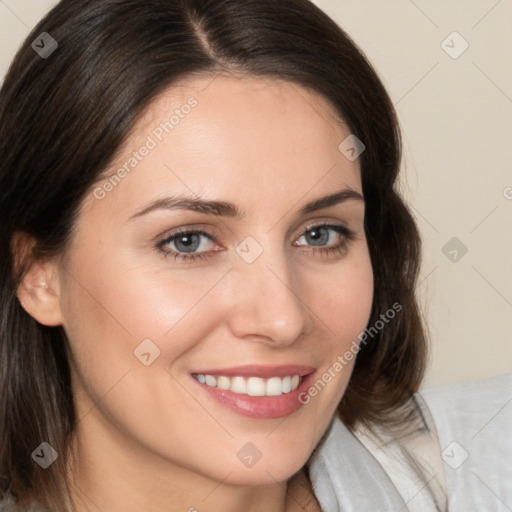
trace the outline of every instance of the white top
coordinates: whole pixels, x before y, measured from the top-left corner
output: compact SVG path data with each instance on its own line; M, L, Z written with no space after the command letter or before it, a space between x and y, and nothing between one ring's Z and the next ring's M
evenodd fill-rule
M512 512L512 374L506 374L482 381L452 384L422 391L416 397L431 433L426 431L399 442L389 438L382 441L361 427L352 435L336 416L308 463L313 488L323 512L354 512L358 511L427 512L433 511L466 512ZM409 452L419 463L417 470L407 456Z

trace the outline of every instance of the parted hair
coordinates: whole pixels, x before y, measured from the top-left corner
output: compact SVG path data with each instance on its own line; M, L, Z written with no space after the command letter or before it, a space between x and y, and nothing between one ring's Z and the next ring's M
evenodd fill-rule
M321 94L366 148L359 158L365 206L365 228L374 276L374 297L368 326L372 326L398 302L400 311L360 347L348 386L338 408L339 417L352 430L359 424L406 425L414 420L414 410L408 407L422 380L426 358L426 334L415 293L420 259L420 238L414 221L399 192L397 180L401 161L401 136L394 107L373 66L347 34L319 8L307 0L61 0L31 32L12 61L0 92L0 497L10 496L22 508L35 501L51 511L65 511L68 504L67 460L76 421L71 387L68 342L63 328L39 325L22 307L16 294L30 262L56 255L68 245L82 200L111 161L150 102L170 86L187 77L227 73L284 80ZM60 454L56 461L44 471L30 457L43 440ZM31 45L45 31L59 44L52 54L43 59ZM21 254L15 242L16 233L25 233L35 243Z

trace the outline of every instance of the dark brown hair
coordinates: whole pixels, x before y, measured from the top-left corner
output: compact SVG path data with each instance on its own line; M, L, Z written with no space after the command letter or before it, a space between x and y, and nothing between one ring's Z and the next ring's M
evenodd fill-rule
M181 79L194 75L234 72L248 76L264 76L292 82L323 95L366 147L360 158L363 191L366 203L365 227L374 274L374 298L369 327L397 302L403 309L360 350L347 390L339 406L339 415L350 429L360 422L380 424L407 422L411 412L404 408L420 384L425 365L426 341L414 292L419 266L420 243L416 227L395 186L401 158L401 141L395 110L378 76L356 45L326 14L306 0L63 0L37 25L16 54L0 91L0 496L12 495L21 506L35 500L52 510L65 510L67 446L75 424L66 337L61 327L43 327L22 309L16 293L30 258L43 258L60 252L69 241L81 201L99 175L106 169L137 119L156 96ZM30 454L44 440L58 451L59 459L45 471L38 468ZM14 233L27 233L36 243L16 273ZM49 33L59 46L48 58L42 58L30 45L43 32Z

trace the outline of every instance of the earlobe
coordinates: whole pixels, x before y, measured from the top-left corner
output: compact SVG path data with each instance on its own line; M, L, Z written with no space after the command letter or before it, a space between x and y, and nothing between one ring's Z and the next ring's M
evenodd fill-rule
M26 239L22 241L19 237L15 244L15 256L16 257L18 269L20 265L26 269L17 290L17 296L22 306L28 314L40 323L47 326L54 326L61 325L63 322L60 304L60 292L58 278L54 262L49 260L43 261L38 261L31 257L33 242ZM20 247L20 244L28 244L28 246Z

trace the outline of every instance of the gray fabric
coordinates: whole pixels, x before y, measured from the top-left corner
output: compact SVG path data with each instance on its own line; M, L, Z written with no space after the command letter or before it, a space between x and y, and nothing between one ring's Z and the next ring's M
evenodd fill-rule
M450 512L512 512L512 373L485 380L452 384L424 390L421 394L433 418L442 452L448 497L448 508ZM403 500L386 472L369 451L350 433L336 416L309 461L309 469L314 492L324 512L355 512L364 511L389 512L408 511ZM407 472L411 469L404 466L403 470Z
M429 408L435 423L444 462L444 470L448 494L449 512L483 511L488 512L510 512L512 508L512 374L505 374L481 381L452 384L429 389L421 392Z
M420 394L415 393L413 406L417 408L422 420L423 426L418 422L407 431L402 428L392 429L381 426L374 426L374 431L360 424L356 427L354 434L375 457L387 473L406 503L410 512L448 512L447 503L447 495L444 476L444 465L434 422L426 403Z
M407 508L403 499L387 474L379 463L357 438L351 433L339 419L335 416L320 443L315 450L309 460L308 465L312 486L323 512L360 512L364 511L387 512L407 512Z

